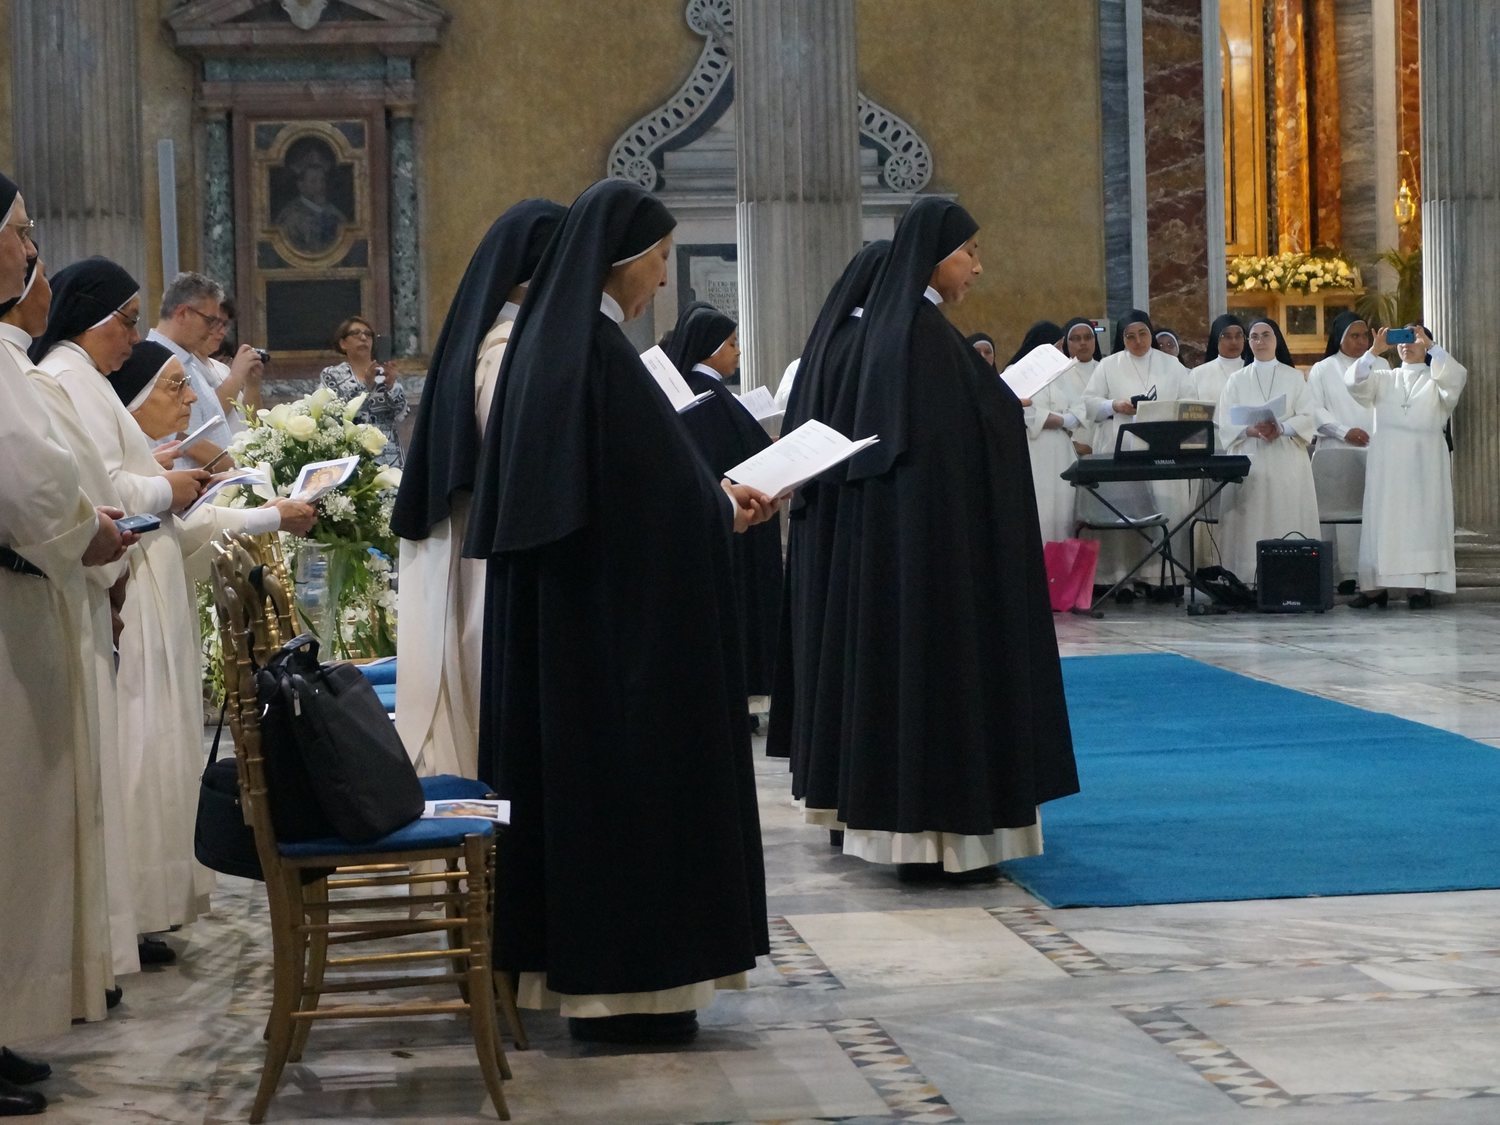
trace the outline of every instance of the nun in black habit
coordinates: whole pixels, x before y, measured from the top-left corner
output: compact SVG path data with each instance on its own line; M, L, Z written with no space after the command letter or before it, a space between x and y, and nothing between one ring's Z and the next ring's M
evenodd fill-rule
M768 946L763 866L730 567L732 532L775 512L767 498L712 477L619 325L645 310L665 276L674 218L651 194L619 179L593 185L574 202L536 271L505 354L477 477L465 554L489 559L479 773L512 803L512 822L500 841L496 898L496 969L520 973L518 1000L527 1007L560 1007L579 1038L684 1038L696 1030L695 1009L711 1001L715 987L743 987L746 973Z
M795 797L802 797L808 784L808 770L815 765L837 769L837 748L842 720L841 687L845 660L847 574L834 574L833 544L843 495L841 468L800 488L789 506L786 575L766 754L789 759ZM782 427L786 433L809 420L817 420L848 436L853 420L853 390L864 301L890 250L890 241L879 240L858 251L828 295L810 333ZM828 754L814 756L810 749L815 742L828 747Z
M532 199L515 204L494 222L477 247L454 296L432 356L390 524L400 539L401 673L397 681L396 726L420 773L476 776L482 658L485 568L481 561L461 558L471 494L499 368L528 283L566 209L548 200Z
M740 352L735 321L711 305L696 305L678 322L666 351L696 395L709 392L714 396L681 414L681 419L712 474L718 476L772 444L768 433L723 382L737 369ZM738 609L746 691L751 698L771 693L782 584L780 521L768 521L734 538L732 581Z
M897 864L906 878L991 879L998 861L1041 851L1038 805L1078 790L1020 403L944 317L938 305L961 300L980 271L975 222L957 203L928 197L914 203L898 226L890 253L867 299L859 338L852 436L881 438L851 461L836 534L834 571L848 584L840 754L836 769L812 770L804 807L829 827L845 828L844 851L875 863Z

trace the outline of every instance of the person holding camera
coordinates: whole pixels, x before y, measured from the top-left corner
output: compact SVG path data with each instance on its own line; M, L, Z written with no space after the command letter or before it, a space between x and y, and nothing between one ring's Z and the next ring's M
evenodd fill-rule
M1409 608L1431 608L1433 592L1454 593L1456 588L1452 475L1449 449L1444 431L1466 383L1467 370L1435 342L1426 327L1415 322L1400 329L1383 329L1375 334L1372 348L1354 364L1344 380L1356 402L1372 408L1379 441L1369 444L1359 569L1360 594L1350 603L1351 608L1386 607L1390 588L1410 589ZM1397 370L1377 370L1375 359L1395 343L1402 364Z
M374 425L385 436L387 445L375 459L379 464L400 467L404 459L396 427L409 410L406 393L398 381L398 372L393 361L377 361L374 356L375 332L371 323L357 315L342 321L335 335L334 348L344 357L343 362L324 368L319 383L347 402L361 395L367 396L355 419L359 423Z
M270 354L264 350L248 344L226 345L225 341L236 318L236 307L232 298L227 296L220 302L219 323L210 333L202 351L194 353L207 371L216 396L227 421L229 435L237 434L247 429L246 417L255 413L262 406L261 387L265 364L270 363Z

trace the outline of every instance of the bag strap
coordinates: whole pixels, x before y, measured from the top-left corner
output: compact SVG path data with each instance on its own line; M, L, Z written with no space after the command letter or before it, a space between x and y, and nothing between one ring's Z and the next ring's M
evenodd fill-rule
M207 766L212 766L216 762L220 747L221 739L227 708L227 691L222 705Z

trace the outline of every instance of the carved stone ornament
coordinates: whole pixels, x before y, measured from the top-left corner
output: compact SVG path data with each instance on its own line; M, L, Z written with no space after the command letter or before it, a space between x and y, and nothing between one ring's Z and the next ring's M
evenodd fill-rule
M732 104L734 0L687 0L685 17L690 28L707 40L691 72L669 100L631 125L612 146L606 170L609 176L630 180L651 191L661 186L660 154L714 124ZM934 174L931 149L910 123L861 93L858 98L860 138L881 153L880 185L893 193L919 193Z
M310 30L317 25L327 5L327 0L281 0L281 6L287 13L293 24L302 31Z

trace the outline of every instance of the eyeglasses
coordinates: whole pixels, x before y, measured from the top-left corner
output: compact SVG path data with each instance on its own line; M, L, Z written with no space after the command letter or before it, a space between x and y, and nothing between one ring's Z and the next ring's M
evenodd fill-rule
M172 380L166 384L166 389L170 392L175 395L179 394L187 385L188 381L185 376Z
M227 328L229 321L223 317L207 315L185 304L184 308L200 318L206 323L211 331L217 330L223 328Z
M112 311L112 315L118 317L128 328L134 328L138 324L140 317L139 313L132 317L126 316L121 310L117 309Z
M375 334L365 329L352 329L344 335L344 339L354 338L369 339L374 340Z
M25 222L15 222L7 225L17 232L19 238L36 246L34 234L37 224L33 219Z

